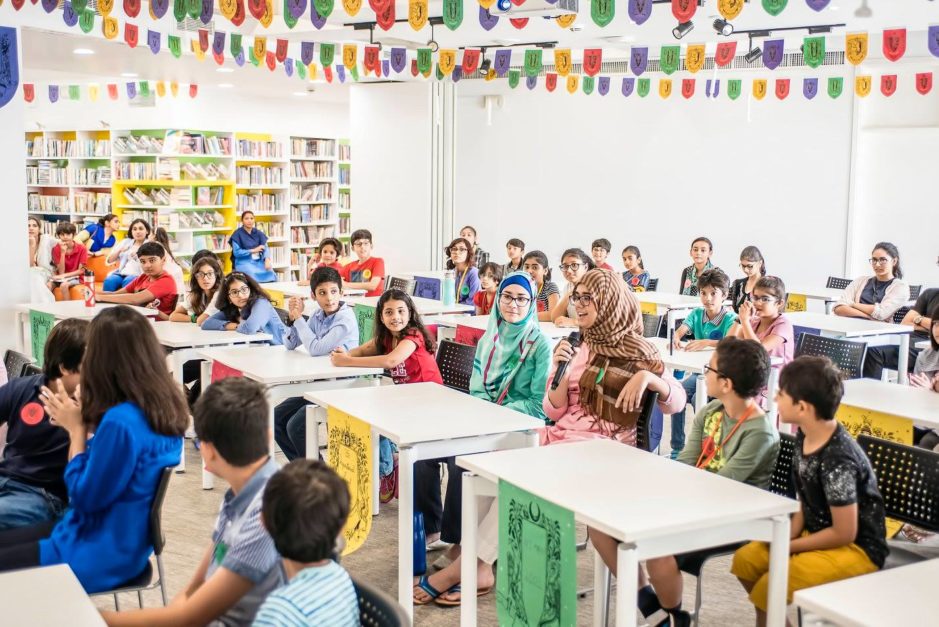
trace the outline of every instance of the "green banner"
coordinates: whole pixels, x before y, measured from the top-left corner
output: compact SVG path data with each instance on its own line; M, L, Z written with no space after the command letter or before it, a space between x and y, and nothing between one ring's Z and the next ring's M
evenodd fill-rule
M140 81L139 84L138 91L139 95L143 98L149 97L150 91L149 81Z
M836 99L842 95L844 81L843 77L829 77L827 89L829 95L832 99Z
M442 15L446 27L452 31L457 29L463 21L463 0L443 0Z
M526 50L524 56L524 68L526 76L532 77L534 76L538 76L542 69L542 49L540 48L534 49Z
M430 48L421 48L417 50L417 68L419 73L424 74L430 71L432 64L432 52Z
M173 0L173 9L174 17L178 23L184 20L186 16L186 0Z
M354 304L354 312L358 323L359 333L359 344L362 345L374 337L375 314L375 307L358 304Z
M595 86L595 77L585 76L582 80L582 87L584 95L590 95L593 93Z
M330 43L321 43L319 47L320 49L320 63L325 69L333 64L335 51L335 45Z
M762 0L762 4L765 11L773 16L778 16L786 7L788 3L788 0Z
M77 85L68 85L68 96L69 100L74 100L76 101L80 99L80 87Z
M497 612L499 625L577 625L576 590L576 553L573 512L542 499L500 479L498 500L499 514L499 548L497 582Z
M614 0L591 0L591 18L598 26L603 27L607 26L612 20L615 14L615 4Z
M660 56L660 69L667 75L671 75L679 68L681 46L662 46Z
M736 100L741 95L742 91L742 81L739 79L733 79L728 81L728 87L727 91L728 95L731 100Z
M516 69L510 69L508 72L508 84L510 88L514 89L518 86L520 78L520 71Z
M825 59L826 43L826 36L820 36L818 37L808 37L804 38L803 49L803 53L805 64L814 69L822 65Z
M168 35L168 45L170 50L172 54L175 58L180 58L182 50L181 49L181 41L180 36Z
M334 0L313 0L313 5L318 15L324 20L331 15L334 8Z
M44 347L48 336L55 324L55 317L51 314L41 312L34 310L30 310L29 315L31 334L31 347L33 356L39 366L43 366L44 351Z
M295 62L296 73L301 80L305 80L307 77L307 68L298 58Z
M643 98L647 97L650 91L650 78L640 78L637 82L637 92L639 96Z

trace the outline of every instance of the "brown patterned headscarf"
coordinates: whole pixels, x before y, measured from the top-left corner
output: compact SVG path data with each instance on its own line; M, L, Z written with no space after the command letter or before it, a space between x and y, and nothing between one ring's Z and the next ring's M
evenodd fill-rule
M647 370L657 375L663 374L665 369L657 348L643 337L643 327L640 304L619 275L602 269L588 271L574 289L587 290L593 297L598 315L593 326L584 330L584 340L589 346L592 357L580 380L580 403L586 413L610 424L600 426L606 430L612 429L611 436L621 431L634 428L638 418L638 412L625 412L615 406L616 399L627 382L638 371Z

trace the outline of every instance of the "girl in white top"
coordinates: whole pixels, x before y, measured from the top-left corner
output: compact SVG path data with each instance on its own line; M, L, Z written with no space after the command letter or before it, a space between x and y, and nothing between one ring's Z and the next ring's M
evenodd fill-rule
M191 322L201 326L206 319L219 311L215 304L217 291L224 277L224 273L218 260L209 253L194 262L190 278L189 293L178 300L176 310L171 314L169 320L177 322Z
M595 261L580 248L572 248L567 250L562 254L561 263L559 267L567 283L562 297L551 311L551 318L558 327L577 327L576 314L573 303L569 298L575 286L589 270L596 268Z
M875 276L862 276L848 285L834 309L835 315L882 321L892 321L893 314L910 300L909 286L902 280L902 272L899 253L896 246L888 242L881 242L876 244L869 259Z
M52 300L50 292L46 286L52 275L52 265L51 252L55 242L53 236L41 232L41 223L36 217L28 217L29 262L31 302L43 302Z
M120 259L120 264L117 270L106 277L103 286L103 292L114 292L130 284L142 271L137 256L137 249L150 238L151 226L144 220L139 218L132 221L128 229L127 236L112 248L106 259L106 264L113 264Z

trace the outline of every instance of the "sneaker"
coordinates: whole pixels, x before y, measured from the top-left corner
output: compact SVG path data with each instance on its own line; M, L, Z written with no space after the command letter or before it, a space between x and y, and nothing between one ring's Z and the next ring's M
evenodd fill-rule
M672 449L669 456L671 460L676 460L678 457L681 451L676 449Z
M380 503L386 504L397 497L398 490L397 487L397 483L398 467L396 462L393 471L389 474L380 478L380 488L379 495Z

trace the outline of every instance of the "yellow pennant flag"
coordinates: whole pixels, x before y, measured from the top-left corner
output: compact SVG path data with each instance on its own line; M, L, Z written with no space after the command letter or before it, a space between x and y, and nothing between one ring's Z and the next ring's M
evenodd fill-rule
M872 85L872 81L871 76L856 76L855 88L856 94L860 97L867 97L870 93Z
M308 71L308 77L310 81L315 81L317 78L317 67L316 63L311 62L307 67Z
M265 10L259 22L266 28L270 27L272 23L273 17L273 5L272 0L265 0Z
M570 94L574 94L577 91L579 82L579 75L573 74L567 75L567 81L566 86L567 90Z
M479 5L484 8L487 9L491 8L495 2L495 0L479 0Z
M179 86L177 81L171 81L170 84L170 91L173 97L177 97L178 93L178 90Z
M671 79L660 79L659 84L659 94L661 98L665 99L669 98L672 92L672 83Z
M754 79L752 85L752 93L754 97L758 100L762 100L766 96L767 90L767 79Z
M343 7L348 16L355 16L359 12L362 3L361 0L342 0Z
M856 66L863 62L867 56L868 52L868 45L869 37L867 33L856 33L846 35L846 40L845 47L846 57L851 64Z
M357 44L344 44L342 50L343 65L348 69L351 70L357 65Z
M266 50L266 37L255 37L254 39L253 46L255 58L262 62L264 61Z
M701 69L702 69L705 62L705 44L697 44L695 45L688 45L686 52L686 57L685 62L687 70L692 73L696 73Z
M420 30L426 25L428 17L428 0L409 0L408 18L408 22L412 29L416 31Z
M99 12L103 17L109 16L113 10L114 0L99 0L96 5Z
M555 57L555 69L558 75L562 76L566 76L569 74L572 67L572 57L570 49L555 49L554 53Z
M445 75L450 75L455 67L456 55L456 50L450 49L440 49L439 54L438 61L441 72Z
M104 37L108 40L112 40L117 36L119 29L119 25L116 18L109 16L102 19L102 30Z
M578 14L565 14L556 18L556 22L561 28L566 29L570 28L576 20Z
M495 80L497 77L497 73L495 69L494 68L490 68L485 77L484 77L487 82Z
M229 21L233 18L237 10L238 0L219 0L219 9L221 14Z
M346 542L343 555L352 553L363 545L369 534L372 521L372 464L377 462L372 457L372 438L370 425L354 417L329 407L327 411L328 435L328 463L347 484L350 498L348 519L342 532Z
M194 40L191 40L191 48L194 54L195 58L199 61L204 61L205 57L205 52L201 48L198 41Z
M726 20L733 20L740 14L744 7L745 0L718 0L718 10L723 18Z
M156 86L156 90L157 96L162 98L166 96L166 86L163 80L157 81Z
M99 85L89 85L88 90L89 99L93 102L97 101L99 96Z

